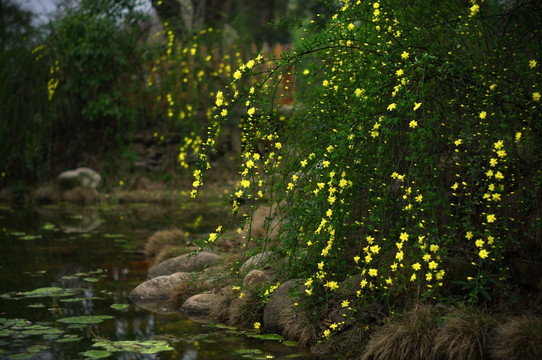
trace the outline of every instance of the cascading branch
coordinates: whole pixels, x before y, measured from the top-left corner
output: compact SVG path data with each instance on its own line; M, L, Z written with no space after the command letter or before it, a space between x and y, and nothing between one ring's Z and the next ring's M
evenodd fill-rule
M534 213L541 184L540 64L541 50L537 38L542 27L540 14L529 11L531 3L448 2L446 6L428 0L409 4L399 1L342 1L321 32L299 42L272 65L258 56L234 72L231 86L217 93L213 120L196 167L193 197L202 183L202 171L210 167L206 153L212 150L222 125L236 107L242 109L243 154L240 178L233 196L234 213L244 209L238 199L270 200L277 208L282 227L275 249L291 259L285 273L305 279L305 305L318 306L339 297L340 289L356 278L355 294L338 299L356 322L356 311L369 308L375 301L387 304L390 313L413 301L456 301L498 303L512 284L505 261L511 245L521 245L533 240L541 218ZM276 99L277 83L295 67L297 97L292 112L284 115ZM457 260L477 275L448 279L449 259ZM326 338L340 330L343 324L334 322L321 335ZM239 79L252 77L252 86L238 86ZM453 279L462 281L462 290L450 286ZM219 231L207 239L210 246L218 237ZM526 17L529 29L514 14ZM245 215L249 222L252 206Z

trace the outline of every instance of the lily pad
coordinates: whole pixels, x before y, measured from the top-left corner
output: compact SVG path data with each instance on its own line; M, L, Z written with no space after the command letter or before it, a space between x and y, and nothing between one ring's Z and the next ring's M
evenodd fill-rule
M277 340L279 341L284 339L281 335L275 334L253 334L248 336L262 340Z
M154 354L163 351L169 351L174 349L166 341L158 340L147 340L145 341L98 341L91 346L96 347L101 347L110 352L120 351L135 352L143 354Z
M42 228L40 229L45 230L51 230L55 229L55 225L51 223L46 223L40 227Z
M123 310L129 307L131 305L127 304L112 304L110 307L116 310Z
M106 320L115 318L113 316L105 315L98 315L96 316L80 316L64 318L58 320L58 322L69 324L96 324Z
M20 353L16 354L10 355L9 354L8 359L13 360L23 360L32 358L34 355L35 354L27 353Z
M94 297L78 297L74 298L70 298L62 299L59 301L67 303L74 302L89 300L95 300L100 298Z
M284 341L283 343L285 346L294 347L298 346L298 343L295 341L287 340L289 341Z
M65 276L61 277L61 280L74 280L79 278L77 276L69 275L67 276Z
M89 282L94 283L99 281L99 279L98 278L90 277L85 277L83 280L87 282Z
M109 357L112 353L108 351L102 350L91 350L87 351L80 354L91 359L99 359Z
M82 337L81 337L77 335L67 335L57 340L58 343L75 342L82 340Z
M41 235L26 235L21 237L22 240L33 240L38 239L42 237Z
M39 303L35 303L37 304L32 304L25 306L28 308L44 308L45 306L46 305Z
M18 298L25 298L46 297L60 297L71 296L77 293L78 291L74 289L61 288L57 287L46 287L40 288L30 291L17 293L7 298L17 299ZM7 294L2 294L5 295Z

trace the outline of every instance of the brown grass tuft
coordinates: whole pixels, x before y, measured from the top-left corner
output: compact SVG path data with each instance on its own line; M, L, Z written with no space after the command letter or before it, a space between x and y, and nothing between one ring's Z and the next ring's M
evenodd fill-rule
M537 360L542 359L542 318L539 316L522 316L510 320L500 326L496 329L494 338L489 349L491 358L495 360Z
M168 230L163 230L155 232L148 240L145 247L145 255L149 258L155 258L166 246L173 247L171 246L180 247L186 245L185 241L186 241L185 235L183 231L179 229L172 229Z
M255 291L242 289L243 296L239 297L240 293L231 301L229 309L229 323L234 326L249 328L251 328L255 322L261 322L263 317L263 307L260 299Z
M318 338L318 329L303 309L296 307L290 307L285 308L279 319L279 324L282 329L283 327L282 335L286 338L296 340L301 347L306 347L315 343Z
M368 343L365 352L360 359L367 360L424 360L431 359L432 353L433 345L437 332L437 326L436 321L437 313L431 306L419 305L412 311L408 313L401 319L395 322L391 322L385 325L375 332Z
M479 360L486 359L488 336L491 331L497 324L497 320L491 316L475 310L463 311L455 310L449 317L447 322L439 332L435 340L433 357L434 355L434 359L451 360Z
M211 307L210 316L211 318L220 323L228 323L230 318L230 306L233 300L238 297L238 292L235 292L230 286L222 288L219 292L221 296L220 300L214 303L212 309Z

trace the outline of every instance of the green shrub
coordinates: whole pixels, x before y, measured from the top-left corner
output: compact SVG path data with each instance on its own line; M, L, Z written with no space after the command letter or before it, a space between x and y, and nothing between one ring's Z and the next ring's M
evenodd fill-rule
M362 274L356 297L346 299L354 315L376 303L385 303L390 314L413 301L458 301L495 304L507 294L514 282L509 276L505 257L536 235L540 189L541 182L540 67L541 51L540 36L541 14L537 1L497 3L476 1L419 1L407 4L400 1L351 1L343 1L321 31L310 34L272 63L259 57L242 65L227 88L217 93L212 126L194 171L194 198L204 181L203 173L210 165L208 160L222 126L235 108L242 112L243 152L240 179L232 197L234 212L249 220L255 206L242 206L240 199L272 202L281 226L279 240L272 243L274 250L290 259L285 276L306 278L305 305L325 307L327 301L338 294L343 280ZM462 290L445 299L439 294L448 287L443 257L466 259L476 267L478 275L464 279ZM294 89L279 82L290 72L295 73L296 102L291 113L279 105L281 96ZM326 338L342 328L336 322L322 334ZM220 229L206 240L210 247L219 236ZM246 78L253 78L253 85L239 83Z

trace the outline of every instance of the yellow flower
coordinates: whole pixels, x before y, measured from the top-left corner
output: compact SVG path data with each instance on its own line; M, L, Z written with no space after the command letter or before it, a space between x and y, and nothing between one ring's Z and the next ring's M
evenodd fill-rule
M276 142L275 145L275 146L277 149L281 149L282 148L282 144L280 142Z
M477 4L475 4L470 8L470 12L469 17L471 17L475 15L479 12L480 8L481 7Z
M348 30L353 31L351 30L355 29L355 25L351 23L347 26Z
M391 103L393 104L388 105L387 110L388 110L390 111L395 109L396 108L396 104L395 103Z
M401 69L400 69L396 71L396 75L399 77L403 75L404 75L404 71Z
M401 58L403 59L407 59L409 57L409 53L405 51L403 51L402 55L401 53Z
M354 92L356 97L360 97L362 95L363 91L362 89L356 88L355 92Z
M213 242L217 239L217 234L215 233L211 233L210 235L209 233L209 237L208 241L212 243Z
M381 249L381 247L377 245L374 245L370 247L370 251L375 254L378 254L380 249Z
M457 147L458 146L462 144L462 139L456 139L458 140L454 141L454 143Z
M473 236L472 232L468 231L465 236L465 237L467 240L471 240L473 237Z
M253 326L255 330L259 330L261 327L261 323L259 322L255 322L253 325Z
M242 187L247 188L250 186L250 181L245 179L242 179L240 183Z
M419 194L419 195L415 197L415 201L419 203L421 203L423 199L423 195L421 194Z
M479 248L483 247L484 243L485 242L481 239L477 239L475 242L476 247L480 247Z
M223 104L223 93L222 91L218 91L216 97L216 106L219 107Z
M491 167L495 167L497 165L498 161L497 159L493 158L491 158L490 161L490 165Z
M410 280L412 282L416 280L416 274L415 273L411 275Z
M378 270L373 268L370 268L368 272L369 276L376 277L378 273Z
M248 69L252 69L255 64L255 61L251 59L251 60L248 61L246 65L246 66Z
M487 221L488 223L492 223L496 221L496 216L493 214L488 214L487 217Z
M436 261L432 261L428 263L428 265L429 269L433 270L437 268L438 267L438 263L434 262Z
M480 258L484 259L488 257L489 253L487 250L483 249L481 250L480 251L478 255L480 256Z
M225 115L226 117L228 113L227 109L222 109L221 114L221 116L225 117Z
M427 273L426 276L426 281L431 281L433 276L431 273Z
M324 284L324 286L329 288L332 291L338 289L339 287L337 283L338 282L332 281L331 281L327 282L328 283Z
M418 124L416 120L412 120L409 124L409 127L411 128L415 128L419 125Z
M303 71L303 75L307 75L311 72L307 69L306 69Z
M421 101L420 103L416 103L415 101L413 111L415 111L422 105Z
M420 270L421 269L421 265L420 263L416 263L412 265L412 268L416 271Z
M539 101L541 97L541 96L540 92L534 92L532 95L533 100L535 101Z
M529 66L531 69L535 67L536 67L537 63L537 61L533 59L534 60L529 60Z
M409 234L405 232L404 232L402 233L401 233L399 238L401 239L399 240L406 241L407 241L409 237Z
M233 75L234 79L237 80L241 78L242 74L240 70L236 70Z
M349 306L350 304L348 300L343 300L341 304L341 306L345 308Z
M487 116L487 115L486 111L481 111L483 112L480 112L479 116L481 119L485 119Z
M521 138L522 134L521 132L517 132L515 136L515 142L519 142Z
M247 114L250 116L254 115L255 111L255 109L256 108L252 107L247 110Z

